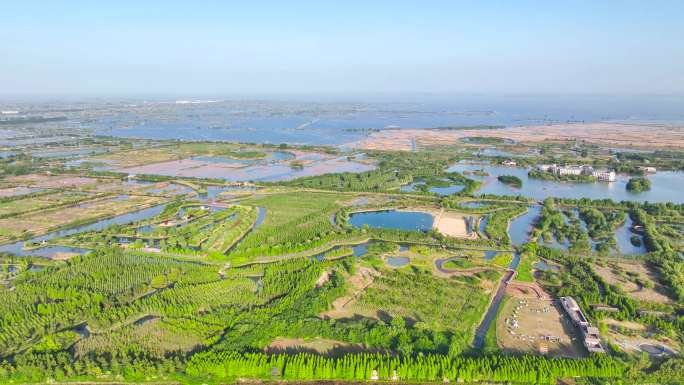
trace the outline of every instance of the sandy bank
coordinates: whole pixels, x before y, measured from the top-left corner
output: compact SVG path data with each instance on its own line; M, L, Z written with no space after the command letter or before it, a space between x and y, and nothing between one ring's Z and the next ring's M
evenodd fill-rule
M438 211L433 211L430 213L434 216L433 228L445 235L456 238L477 239L477 232L468 232L466 220L465 216L463 214L446 211L442 209Z

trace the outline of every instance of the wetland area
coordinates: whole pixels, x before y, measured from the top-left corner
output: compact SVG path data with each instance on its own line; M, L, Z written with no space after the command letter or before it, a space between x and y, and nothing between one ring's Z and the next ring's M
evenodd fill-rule
M682 311L680 271L684 246L684 205L678 189L683 184L681 154L670 149L651 151L564 141L538 143L490 136L501 129L426 130L418 135L412 130L336 130L344 119L291 119L294 128L269 137L283 117L259 121L248 118L232 127L196 128L207 140L194 141L181 122L144 123L119 118L99 121L101 135L78 140L20 141L4 148L0 162L6 171L0 182L0 294L8 299L0 304L0 359L40 357L65 359L103 369L102 379L114 382L118 364L129 365L133 352L142 352L138 362L167 381L179 374L196 378L210 371L218 382L231 382L238 369L247 378L275 379L295 366L325 360L379 368L378 379L392 380L391 370L374 361L377 353L404 360L396 375L405 378L417 368L449 361L452 380L486 380L489 373L468 376L496 361L537 376L547 362L557 362L559 372L582 376L585 370L621 373L644 352L655 365L677 356L684 342L676 319L668 316ZM592 156L597 168L617 170L617 181L585 183L529 178L528 171L540 163L581 164ZM568 295L576 299L588 320L599 326L601 343L612 348L598 358L577 340L582 335L556 301ZM477 120L474 116L408 117L402 124L430 125L431 119L450 122ZM651 181L650 191L627 192L628 179L641 176ZM394 123L395 116L378 117L368 112L367 124ZM249 138L251 143L220 142L233 137ZM340 133L323 144L320 132ZM522 382L512 374L500 374L509 382ZM169 362L178 362L178 368L164 369ZM145 139L123 138L125 132ZM648 166L658 171L638 174ZM548 360L548 356L577 361Z

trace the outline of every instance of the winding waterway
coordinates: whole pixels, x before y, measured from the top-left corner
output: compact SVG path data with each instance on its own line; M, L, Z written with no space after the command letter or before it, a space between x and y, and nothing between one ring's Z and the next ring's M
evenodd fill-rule
M67 229L59 230L23 241L0 245L0 252L10 253L19 256L38 256L51 258L60 253L70 253L83 254L90 250L78 248L59 246L49 246L27 250L23 249L25 245L39 243L50 240L54 238L63 237L87 231L98 231L106 228L112 225L119 225L132 223L153 217L161 213L167 205L165 204L159 205L97 221L93 223Z

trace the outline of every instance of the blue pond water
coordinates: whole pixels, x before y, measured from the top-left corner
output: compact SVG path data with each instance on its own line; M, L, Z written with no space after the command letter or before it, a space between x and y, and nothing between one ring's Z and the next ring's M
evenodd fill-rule
M432 228L433 222L433 216L424 212L415 212L388 210L386 211L378 211L354 213L350 215L349 222L354 227L360 228L366 225L372 228L379 228L405 230L416 230L426 232Z
M451 185L442 187L438 187L434 186L429 188L428 191L436 194L442 196L458 193L466 187L460 184L453 184ZM405 192L413 192L417 191L417 186L425 185L425 182L419 181L413 183L401 186L400 191Z
M633 222L631 218L627 215L624 225L620 226L616 231L615 235L618 248L621 254L645 254L647 251L643 241L643 237L642 236L632 232L631 229L633 226ZM637 235L642 241L640 246L634 246L631 242L631 237Z
M497 251L492 250L489 250L485 251L484 259L488 261L493 259L499 252Z
M519 246L526 242L527 242L534 223L540 215L541 211L541 206L535 205L529 207L527 212L513 219L510 224L508 232L513 245Z

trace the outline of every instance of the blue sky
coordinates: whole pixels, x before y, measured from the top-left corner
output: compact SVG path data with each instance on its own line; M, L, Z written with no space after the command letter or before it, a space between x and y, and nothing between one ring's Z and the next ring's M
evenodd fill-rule
M59 1L1 0L0 11L0 94L202 94L206 95L292 93L576 93L684 93L684 1L396 1Z

